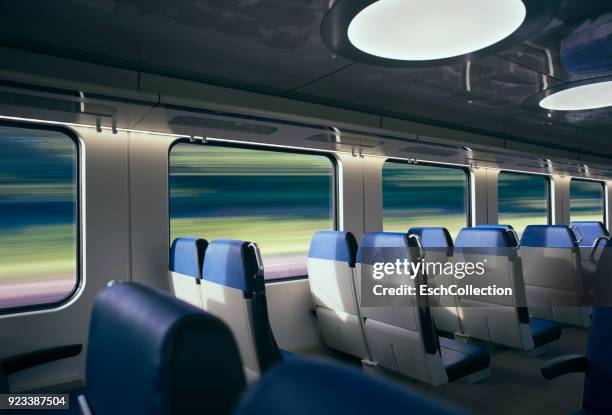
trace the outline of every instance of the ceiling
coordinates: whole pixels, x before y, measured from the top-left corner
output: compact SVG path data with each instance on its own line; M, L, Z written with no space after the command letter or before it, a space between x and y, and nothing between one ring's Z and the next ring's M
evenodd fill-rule
M576 113L547 113L529 110L523 103L529 97L547 88L576 80L612 75L612 5L609 0L562 0L558 15L537 37L514 48L472 61L469 66L464 63L443 67L411 69L384 68L357 63L333 55L320 40L319 27L330 0L32 0L25 2L3 2L0 6L0 45L165 75L229 86L362 111L506 137L515 137L570 150L579 141L581 149L599 155L612 154L612 108Z

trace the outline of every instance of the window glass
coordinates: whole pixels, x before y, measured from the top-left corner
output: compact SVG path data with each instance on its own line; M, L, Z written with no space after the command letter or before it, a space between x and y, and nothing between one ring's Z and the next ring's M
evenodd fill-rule
M600 182L575 179L572 179L570 183L570 215L572 221L600 221L605 223L604 192L605 186Z
M246 240L257 243L262 254L267 279L307 275L306 263L308 250L312 236L317 230L329 230L334 228L333 204L334 186L334 164L328 156L255 149L181 143L173 147L170 154L170 191L171 239L182 236L197 236L211 241L217 239L233 239Z
M536 224L549 224L549 178L545 176L508 172L500 172L498 179L498 222L501 224L508 224L512 225L520 236L527 225Z
M468 225L468 178L465 169L425 165L416 165L391 161L386 161L383 166L383 225L385 231L407 232L410 227L431 226L445 226L451 234L455 238L460 229Z
M54 304L66 299L74 290L78 282L78 229L77 184L78 152L76 143L62 132L0 126L0 309Z

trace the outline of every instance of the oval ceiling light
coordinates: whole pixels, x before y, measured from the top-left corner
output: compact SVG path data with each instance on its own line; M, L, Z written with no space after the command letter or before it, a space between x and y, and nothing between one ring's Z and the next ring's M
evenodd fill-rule
M580 111L598 109L608 107L612 107L612 81L599 82L582 85L559 91L547 96L539 102L540 107L548 110L563 111Z
M494 2L490 0L427 0L423 5L421 1L401 0L379 0L359 12L350 23L348 29L348 38L354 46L368 54L389 59L413 61L435 60L453 57L473 52L495 44L513 33L523 22L526 16L526 9L522 0L498 0Z
M527 98L522 106L530 111L545 112L549 114L556 111L563 112L591 112L599 110L606 110L612 108L612 76L599 77L569 82L564 84L557 85L537 93Z
M520 42L538 33L555 15L559 6L558 0L401 0L337 0L326 13L321 26L321 34L324 42L330 49L341 56L357 61L384 66L432 66L451 63L495 52Z

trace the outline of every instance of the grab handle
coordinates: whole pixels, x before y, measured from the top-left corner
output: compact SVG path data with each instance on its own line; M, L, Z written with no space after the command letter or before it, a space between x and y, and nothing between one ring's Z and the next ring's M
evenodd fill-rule
M569 225L569 227L573 232L576 238L576 243L579 244L583 241L583 237L582 234L578 228L574 225Z
M263 262L260 251L256 243L250 243L248 246L249 249L252 249L255 255L258 271L254 276L255 279L262 278L264 277L264 267Z
M409 234L407 239L415 239L418 250L417 261L419 261L424 258L424 252L422 242L420 236L416 234Z
M601 241L606 240L604 241L608 241L612 238L610 236L602 235L596 239L593 245L593 248L589 256L589 261L590 261L595 264L597 264L599 260L595 260L595 256L600 245Z

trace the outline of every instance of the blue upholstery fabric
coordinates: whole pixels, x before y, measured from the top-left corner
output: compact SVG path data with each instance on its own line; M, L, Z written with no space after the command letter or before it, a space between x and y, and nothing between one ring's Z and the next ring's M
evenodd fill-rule
M346 262L351 266L355 266L355 260L357 249L357 243L353 234L349 232L337 231L317 231L313 237L310 246L308 257L312 258Z
M602 414L608 414L612 413L612 337L612 308L594 307L592 317L592 323L589 341L587 351L587 366L585 380L583 399L583 409Z
M492 229L502 229L509 233L510 237L512 241L512 246L518 246L519 244L518 236L514 230L513 226L508 224L481 224L476 226L477 228Z
M329 415L348 414L355 415L390 414L457 415L461 412L408 389L400 387L351 368L322 362L302 360L291 360L277 366L269 372L245 394L236 411L236 415L287 415Z
M86 367L86 397L90 407L96 415L118 415L200 413L230 414L246 383L238 349L230 331L221 320L165 293L135 283L120 283L105 289L97 297L92 311Z
M408 230L408 235L414 234L419 236L424 248L448 248L453 247L453 241L447 229L443 227L413 227Z
M365 234L361 239L357 253L356 263L365 264L372 264L376 262L383 262L407 259L411 260L410 251L406 248L409 246L408 235L404 233L388 232L371 232Z
M602 222L596 221L575 221L570 223L575 226L580 232L582 236L582 241L578 244L582 247L593 247L594 244L597 238L601 236L607 236L610 234Z
M485 248L484 253L494 254L497 248L501 249L501 253L508 255L511 251L505 248L512 248L516 247L516 243L515 239L507 229L500 227L466 227L461 230L458 235L455 242L455 248L467 248L472 249Z
M475 227L482 228L491 228L495 229L498 228L506 230L509 230L514 229L512 225L506 224L480 224Z
M565 225L528 225L523 232L520 243L524 247L535 247L558 248L573 248L577 247L576 237L569 227Z
M531 318L529 322L535 347L539 347L543 345L547 344L553 341L560 339L561 335L561 329L560 325L554 322L546 320Z
M170 251L170 271L192 276L196 278L201 278L202 274L203 261L208 243L205 239L197 238L180 237L173 241Z
M443 364L445 368L450 382L485 369L489 366L490 360L488 352L483 348L476 345L440 337L440 352Z
M598 260L594 280L591 284L595 287L594 294L595 294L593 304L600 305L598 306L612 307L612 278L609 277L612 273L612 239L606 242L601 249L601 253Z
M209 244L204 260L203 275L203 279L209 281L232 288L238 289L243 291L245 297L250 297L254 291L264 291L264 280L263 275L259 275L259 271L255 251L249 247L251 242L235 240L215 240Z

